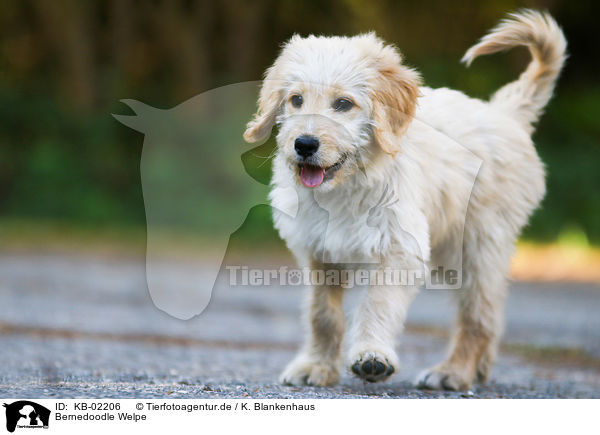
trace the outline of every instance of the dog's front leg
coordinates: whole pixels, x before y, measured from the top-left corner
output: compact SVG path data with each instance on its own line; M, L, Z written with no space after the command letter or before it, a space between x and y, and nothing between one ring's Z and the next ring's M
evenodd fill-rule
M396 337L402 330L409 306L418 291L418 287L402 285L371 285L360 305L356 314L350 336L349 363L350 370L359 377L369 382L378 382L386 379L399 369L399 365L397 356L394 349Z
M345 319L342 306L343 295L344 289L340 286L319 285L312 287L307 307L309 326L308 336L302 349L296 357L286 368L280 378L282 383L290 385L308 385L325 386L337 383L339 379L340 348L345 328ZM324 266L318 262L311 265L313 271L316 267L324 271Z

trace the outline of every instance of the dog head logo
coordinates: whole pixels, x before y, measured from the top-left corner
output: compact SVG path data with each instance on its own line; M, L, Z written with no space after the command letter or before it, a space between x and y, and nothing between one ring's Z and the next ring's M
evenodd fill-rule
M31 401L21 400L23 401L17 401L10 404L4 404L6 416L6 427L9 432L14 432L16 428L48 428L50 415L51 411L43 406Z

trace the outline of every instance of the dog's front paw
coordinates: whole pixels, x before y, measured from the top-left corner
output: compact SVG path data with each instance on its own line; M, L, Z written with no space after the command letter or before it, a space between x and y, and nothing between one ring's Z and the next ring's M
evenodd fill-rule
M385 380L391 376L397 369L398 364L395 357L386 355L375 351L368 351L360 353L353 358L349 369L356 375L366 381L371 382L377 382Z
M338 383L339 379L339 372L335 363L315 361L307 357L301 355L292 361L286 368L280 377L280 382L286 385L296 385L329 386Z
M415 383L417 388L435 390L444 390L457 391L466 390L470 387L472 379L471 379L463 373L458 370L442 366L436 366L421 373L418 377Z

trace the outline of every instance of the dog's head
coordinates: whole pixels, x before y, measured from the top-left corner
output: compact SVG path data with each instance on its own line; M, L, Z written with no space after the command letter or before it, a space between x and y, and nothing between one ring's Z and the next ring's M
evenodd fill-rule
M386 45L372 33L351 37L293 37L285 44L279 57L267 71L260 93L257 112L243 135L247 142L263 141L270 133L275 124L279 124L278 143L278 158L284 162L290 176L303 186L329 190L360 169L372 165L382 154L394 155L400 151L400 138L407 128L414 114L420 81L418 74L401 63L401 56L393 46Z

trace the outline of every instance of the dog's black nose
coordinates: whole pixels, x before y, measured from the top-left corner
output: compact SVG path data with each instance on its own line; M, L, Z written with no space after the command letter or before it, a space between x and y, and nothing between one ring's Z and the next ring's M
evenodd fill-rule
M317 151L319 147L319 143L318 139L312 136L303 135L296 138L295 143L295 149L298 155L304 158L307 158L311 156Z

